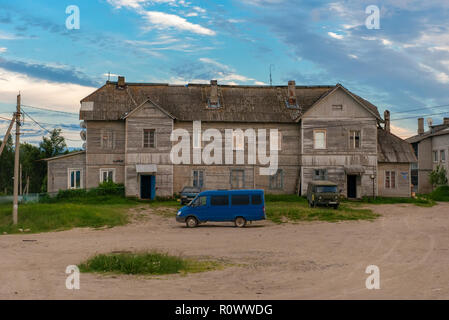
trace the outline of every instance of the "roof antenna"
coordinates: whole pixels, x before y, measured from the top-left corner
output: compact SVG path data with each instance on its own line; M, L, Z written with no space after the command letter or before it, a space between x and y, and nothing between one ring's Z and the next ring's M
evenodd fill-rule
M108 83L110 80L110 70L108 73Z
M270 64L269 68L270 72L270 86L272 86L272 69L274 66L274 64Z

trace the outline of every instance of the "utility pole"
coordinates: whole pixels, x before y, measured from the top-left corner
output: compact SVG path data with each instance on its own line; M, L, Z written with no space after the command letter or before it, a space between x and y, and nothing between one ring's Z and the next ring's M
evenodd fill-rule
M20 93L17 97L17 108L15 116L16 122L16 131L15 154L14 178L14 188L13 211L13 224L17 226L18 220L18 203L19 181L19 166L20 144L20 131L21 101L21 97Z

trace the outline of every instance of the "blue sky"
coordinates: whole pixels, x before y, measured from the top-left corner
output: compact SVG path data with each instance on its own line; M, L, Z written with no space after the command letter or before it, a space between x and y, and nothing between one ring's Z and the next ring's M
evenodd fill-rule
M273 65L273 84L285 84L291 79L302 85L330 85L340 83L378 106L381 112L387 108L392 112L392 119L415 118L393 121L393 131L404 138L416 132L416 116L431 114L435 123L441 122L442 116L449 116L449 1L385 0L381 1L349 0L334 1L272 0L207 1L183 0L77 0L63 1L23 0L16 2L0 0L0 117L10 117L14 108L17 91L21 91L24 105L54 109L73 113L52 113L24 107L29 114L46 128L61 127L71 146L80 147L78 116L79 101L105 82L109 71L113 80L119 75L126 76L127 81L172 83L205 82L216 79L222 84L269 84L269 65ZM366 15L365 10L370 4L380 7L380 29L368 29L365 25ZM80 30L66 29L66 8L71 4L80 8ZM24 140L35 143L47 132L26 118ZM0 131L5 132L7 121L0 121Z

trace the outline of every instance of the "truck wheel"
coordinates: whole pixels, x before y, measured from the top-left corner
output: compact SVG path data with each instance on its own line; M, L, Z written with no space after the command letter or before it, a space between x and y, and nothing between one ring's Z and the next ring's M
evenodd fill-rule
M241 217L237 217L235 220L235 226L240 228L245 227L246 223L247 222L245 218Z
M186 226L189 228L194 228L198 226L198 221L195 217L191 216L186 219Z

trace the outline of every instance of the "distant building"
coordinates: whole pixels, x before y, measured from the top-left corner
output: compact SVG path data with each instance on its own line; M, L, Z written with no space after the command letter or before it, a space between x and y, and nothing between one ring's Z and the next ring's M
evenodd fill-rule
M418 134L405 140L410 143L411 143L418 161L412 164L412 183L415 187L415 191L419 193L428 193L432 191L432 185L430 184L429 175L431 171L435 169L438 165L445 168L449 178L449 167L448 163L449 149L449 118L444 118L443 124L435 125L429 124L429 131L424 131L424 118L418 118Z
M48 159L48 192L70 188L93 188L108 179L125 185L126 195L147 198L170 196L181 191L184 186L197 186L203 189L231 189L252 188L263 189L268 193L305 195L309 180L330 180L338 183L341 192L349 198L378 195L391 196L410 196L410 163L417 162L410 145L389 132L389 113L385 122L380 116L377 107L338 84L334 86L296 86L295 81L289 81L288 86L252 86L218 85L216 80L208 84L170 85L162 84L126 83L123 76L116 82L109 82L81 101L80 118L86 130L82 135L86 140L85 151L68 157ZM173 164L170 158L170 152L174 143L169 138L174 129L184 129L192 135L194 125L200 121L202 130L214 128L225 136L225 129L242 130L278 129L278 170L272 175L261 175L258 170L266 165L259 162L251 164L247 161L242 164L229 163L207 165L203 163ZM247 138L238 143L233 140L232 158L236 158L240 150L247 150L255 143L249 143ZM190 141L190 147L202 151L209 142Z

